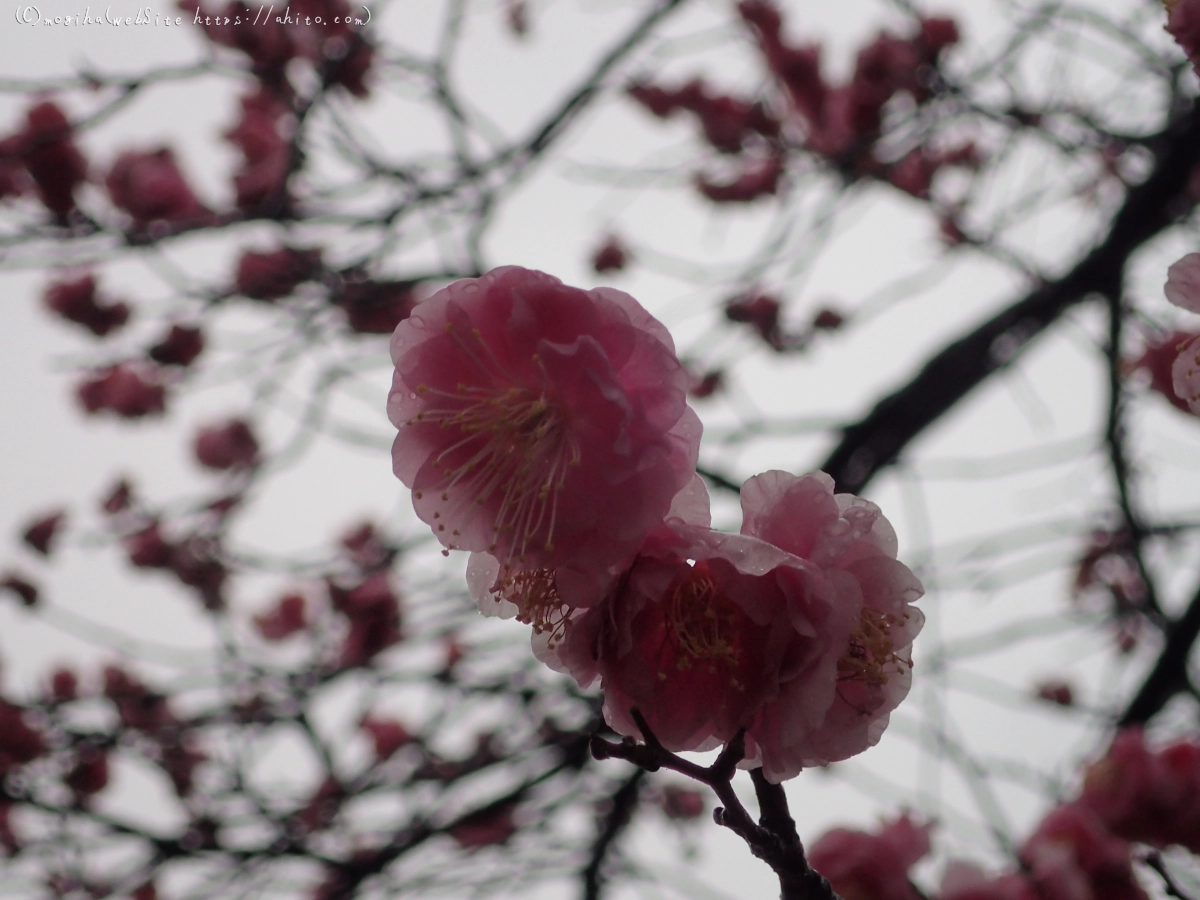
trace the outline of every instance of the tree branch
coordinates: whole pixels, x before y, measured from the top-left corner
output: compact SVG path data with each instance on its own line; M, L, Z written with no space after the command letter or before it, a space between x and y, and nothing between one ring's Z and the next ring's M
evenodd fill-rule
M907 446L988 377L1012 361L1035 338L1068 309L1113 284L1120 284L1129 255L1187 211L1186 186L1194 168L1200 161L1200 106L1194 104L1189 114L1149 145L1160 144L1155 168L1143 183L1130 189L1104 240L1060 280L1041 286L934 355L908 384L881 400L865 418L843 429L841 440L820 468L834 478L839 491L859 493L882 468L896 461Z

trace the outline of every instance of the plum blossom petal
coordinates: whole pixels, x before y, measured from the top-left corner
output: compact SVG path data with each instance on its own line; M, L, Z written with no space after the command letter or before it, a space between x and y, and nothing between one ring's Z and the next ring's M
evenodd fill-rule
M1200 415L1200 337L1196 337L1182 347L1172 367L1172 387L1176 396L1185 403L1191 413Z
M1183 257L1168 268L1168 279L1164 287L1164 293L1171 303L1188 311L1200 313L1200 253L1192 253Z

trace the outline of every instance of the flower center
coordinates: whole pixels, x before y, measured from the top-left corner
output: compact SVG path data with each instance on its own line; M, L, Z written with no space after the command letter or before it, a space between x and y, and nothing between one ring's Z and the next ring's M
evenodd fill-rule
M546 391L524 386L483 386L458 383L453 391L422 384L415 389L417 394L433 401L404 424L434 423L455 433L456 438L438 452L431 464L445 474L440 500L447 505L434 513L435 531L444 532L448 525L477 514L471 509L499 499L493 518L490 552L503 540L511 557L521 560L530 549L553 551L559 493L570 469L579 466L581 451L568 427L562 407L546 397ZM477 330L471 333L482 354L448 327L461 348L495 381L514 381L499 366ZM533 361L541 368L541 359L534 353ZM453 538L461 532L451 524Z
M697 663L706 666L709 673L715 673L719 665L731 670L737 665L740 655L736 640L737 617L731 601L721 593L706 564L702 561L696 563L685 576L670 588L665 603L665 613L669 636L676 650L676 665L679 670L687 670ZM741 685L734 678L733 686L741 690Z
M546 568L514 571L505 565L489 592L517 606L517 621L532 626L535 635L549 633L548 645L551 650L562 640L569 608L562 600L557 591L554 571Z
M837 676L839 681L861 681L872 687L880 687L888 682L888 667L893 666L912 667L911 661L900 656L895 652L895 645L891 634L892 629L903 622L904 618L865 607L860 616L859 623L851 633L848 650L837 662Z

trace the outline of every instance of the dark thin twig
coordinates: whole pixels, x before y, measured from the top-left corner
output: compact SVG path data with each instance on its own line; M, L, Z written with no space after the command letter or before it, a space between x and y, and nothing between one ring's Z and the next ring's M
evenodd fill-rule
M619 786L610 799L610 805L593 846L590 859L582 874L584 900L599 900L605 883L602 870L610 851L619 837L631 820L637 805L641 786L648 772L644 769L639 768Z
M827 880L809 864L787 805L786 795L781 785L769 783L760 768L751 771L760 807L760 819L756 824L733 790L732 781L738 764L745 756L745 731L741 730L728 742L715 762L709 767L698 766L665 749L653 733L641 712L633 708L631 715L644 738L643 744L626 737L619 745L594 736L591 743L592 755L599 760L611 758L623 759L651 772L664 768L679 772L712 788L723 805L713 810L713 818L718 825L728 828L744 840L754 855L768 864L780 880L781 900L840 900Z

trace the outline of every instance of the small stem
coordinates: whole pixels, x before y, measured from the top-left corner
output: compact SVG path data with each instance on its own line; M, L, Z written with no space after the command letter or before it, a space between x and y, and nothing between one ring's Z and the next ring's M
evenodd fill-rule
M768 781L760 768L750 769L760 808L760 820L756 824L733 789L732 782L737 766L745 757L745 729L739 729L710 767L698 766L665 749L640 711L635 708L629 711L643 738L643 744L627 737L620 744L607 741L596 735L591 740L592 755L599 760L612 758L623 759L651 772L665 768L681 773L712 788L723 805L713 810L715 824L728 828L744 840L753 854L771 866L780 880L781 900L840 900L827 880L809 864L788 807L786 795L782 786Z

